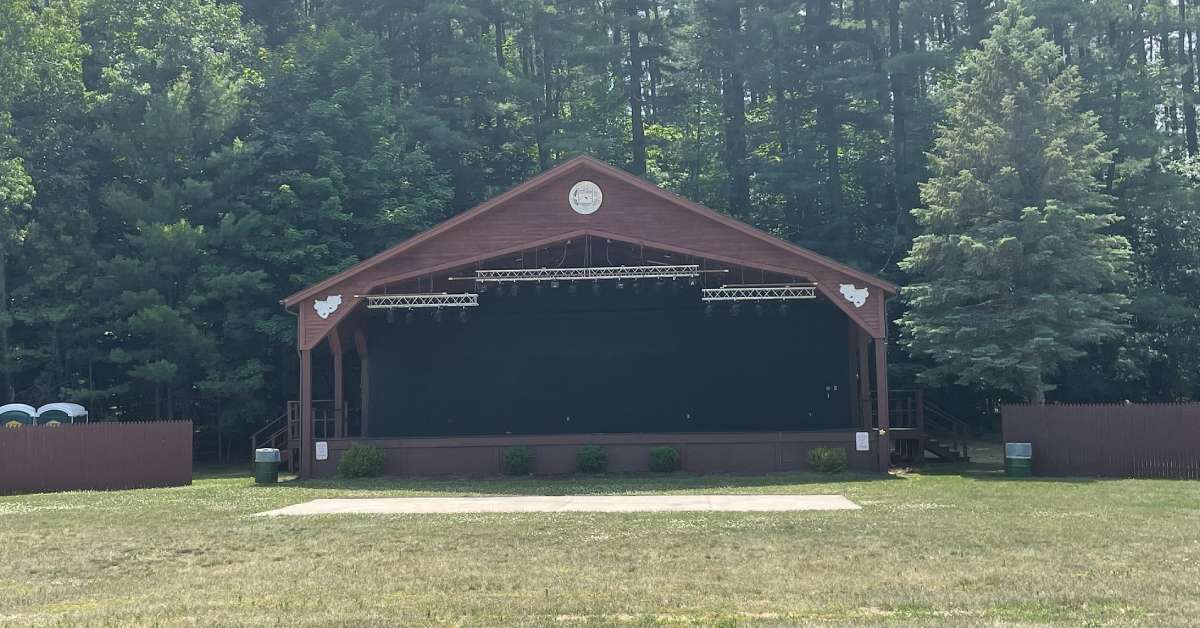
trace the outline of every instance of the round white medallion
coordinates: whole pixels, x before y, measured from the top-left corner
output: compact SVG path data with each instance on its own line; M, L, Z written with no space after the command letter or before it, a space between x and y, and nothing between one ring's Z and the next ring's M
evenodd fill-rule
M594 182L584 180L577 183L572 187L569 193L569 201L570 205L574 211L580 214L585 215L591 214L598 210L602 203L603 197L601 190Z

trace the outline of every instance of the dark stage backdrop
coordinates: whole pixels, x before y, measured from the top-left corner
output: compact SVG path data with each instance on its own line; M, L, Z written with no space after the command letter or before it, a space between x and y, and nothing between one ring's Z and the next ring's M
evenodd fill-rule
M498 295L495 288L481 296L481 306L470 310L464 323L455 310L445 310L440 324L426 311L417 310L411 322L398 310L391 323L383 313L373 312L369 328L371 371L371 436L419 436L628 432L810 430L851 427L848 320L834 305L821 301L792 302L784 314L777 304L765 304L760 316L753 304L743 304L735 317L726 303L707 316L697 288L643 285L637 293L628 284L622 291L609 282L595 295L590 283L582 283L572 295L565 285L555 289L522 285L518 296Z

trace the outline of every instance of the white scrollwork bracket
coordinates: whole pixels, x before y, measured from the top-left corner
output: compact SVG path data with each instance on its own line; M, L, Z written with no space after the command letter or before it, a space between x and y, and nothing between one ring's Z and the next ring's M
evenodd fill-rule
M865 303L869 295L868 287L857 288L852 284L840 284L839 286L842 296L857 308L861 308Z
M314 301L313 307L318 316L322 319L326 319L336 311L342 302L342 296L339 294L335 295L329 295L324 299L318 299Z

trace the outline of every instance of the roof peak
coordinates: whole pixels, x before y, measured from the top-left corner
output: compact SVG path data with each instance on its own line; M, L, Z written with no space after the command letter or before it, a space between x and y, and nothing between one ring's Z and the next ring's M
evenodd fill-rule
M898 290L893 284L757 229L732 217L718 212L673 193L639 177L585 153L580 153L481 203L336 274L296 292L282 301L285 306L292 306L352 276L386 261L406 250L436 237L502 204L561 177L583 166L591 167L645 192L779 248L812 262L834 269L843 274L877 287L888 293L895 294Z

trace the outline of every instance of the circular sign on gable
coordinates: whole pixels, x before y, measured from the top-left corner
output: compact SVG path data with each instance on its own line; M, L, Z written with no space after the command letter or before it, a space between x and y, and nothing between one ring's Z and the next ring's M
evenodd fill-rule
M570 205L574 211L580 214L585 215L591 214L598 210L602 203L603 197L601 190L594 182L584 180L577 183L572 187L569 193L569 201Z

